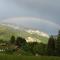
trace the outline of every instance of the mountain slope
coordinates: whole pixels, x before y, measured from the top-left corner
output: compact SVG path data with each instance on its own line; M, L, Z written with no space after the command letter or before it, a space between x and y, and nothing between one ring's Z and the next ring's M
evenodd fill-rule
M6 24L0 24L0 39L7 40L9 40L12 35L16 36L14 37L20 36L26 39L27 42L35 42L42 43L40 42L45 43L49 42L48 41L48 38L49 36L45 33L30 29L30 30L34 31L32 33L27 31L29 31L29 30L25 28L23 29L16 25ZM43 35L41 34L46 34L44 35ZM46 35L47 35L48 36L44 36ZM39 32L39 34L37 33Z

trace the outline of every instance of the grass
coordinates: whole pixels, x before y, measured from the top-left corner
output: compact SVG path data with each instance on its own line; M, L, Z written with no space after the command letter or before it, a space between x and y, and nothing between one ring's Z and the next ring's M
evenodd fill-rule
M0 54L0 60L60 60L60 57L50 56L27 56L15 55L8 55Z
M48 42L48 38L43 37L36 34L32 34L25 32L27 31L22 30L18 29L20 30L16 30L10 27L0 25L0 41L1 39L6 41L9 40L12 35L16 36L14 37L20 36L24 38L30 37L38 39L42 41L42 43L46 43L45 44Z

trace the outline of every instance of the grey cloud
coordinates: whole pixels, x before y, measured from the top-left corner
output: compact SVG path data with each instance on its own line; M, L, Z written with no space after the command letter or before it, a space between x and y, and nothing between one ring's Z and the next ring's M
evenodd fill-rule
M36 29L42 30L49 33L50 34L56 34L60 27L59 25L47 20L45 20L38 18L26 17L18 17L14 18L10 18L2 21L2 22L7 23L11 23L24 26L27 27L38 28Z
M48 21L51 21L59 25L60 27L60 0L0 0L0 20L4 20L4 19L18 16L25 16L30 17L28 16L33 17L38 17L44 19L46 22L46 18ZM40 23L38 26L36 25L38 28L40 25ZM48 32L50 29L46 29ZM54 28L56 31L57 29L55 27ZM41 25L45 26L44 24ZM52 26L49 26L50 27L52 27L53 28ZM47 28L48 26L47 26L46 24ZM43 26L42 28L44 28ZM36 21L37 23L37 20ZM34 23L34 25L35 25L35 24ZM52 31L53 30L51 30L51 31Z
M13 0L15 4L16 2L19 7L21 7L19 6L25 7L31 10L33 10L39 14L42 18L50 19L51 21L55 21L55 22L60 24L59 21L60 23L60 16L59 18L60 14L60 0L14 0L16 1ZM57 21L58 19L58 23Z
M20 6L21 5L17 6L19 5L13 2L16 2L12 0L0 0L0 21L2 18L2 21L4 17L4 19L7 18L8 18L16 16L38 16L40 15L36 12L24 7ZM15 0L17 1L19 0Z

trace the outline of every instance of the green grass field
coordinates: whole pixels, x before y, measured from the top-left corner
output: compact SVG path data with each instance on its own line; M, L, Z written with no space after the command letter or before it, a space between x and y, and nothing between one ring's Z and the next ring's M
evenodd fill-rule
M7 55L1 54L0 56L0 60L60 60L60 57L56 57L52 56L48 57L49 56L23 56L11 55Z

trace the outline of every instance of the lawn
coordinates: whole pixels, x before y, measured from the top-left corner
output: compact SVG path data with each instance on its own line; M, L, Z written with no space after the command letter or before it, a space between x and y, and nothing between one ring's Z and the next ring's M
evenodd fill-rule
M60 57L56 57L52 56L48 57L49 56L26 56L14 55L8 55L0 54L0 60L60 60Z

